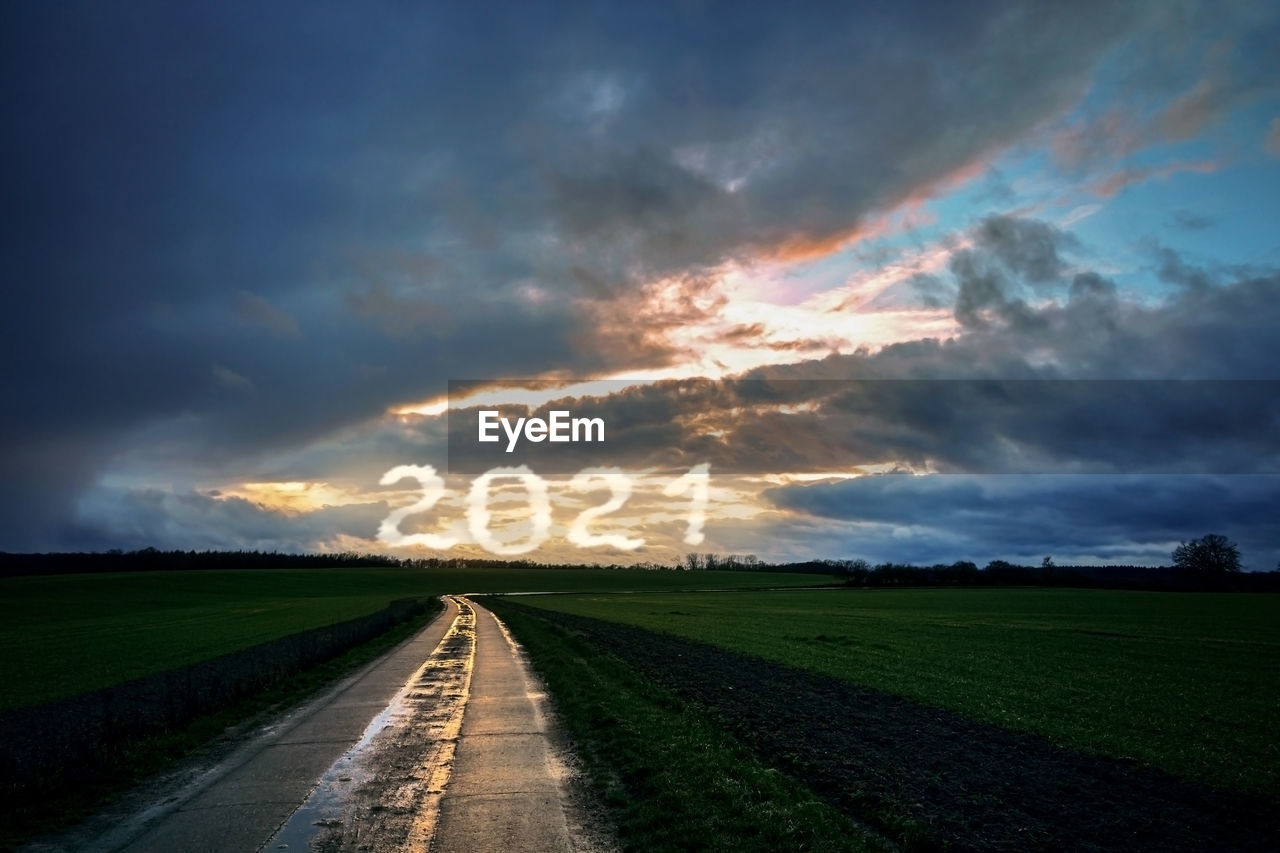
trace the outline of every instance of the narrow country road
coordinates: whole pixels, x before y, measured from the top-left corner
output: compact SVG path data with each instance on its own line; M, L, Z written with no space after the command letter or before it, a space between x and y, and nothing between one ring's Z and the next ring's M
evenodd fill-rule
M445 611L410 641L274 723L217 763L172 789L153 794L127 814L100 816L59 839L29 845L28 851L210 851L307 850L330 851L586 851L612 847L568 789L571 775L553 741L544 698L515 641L492 613L464 597L447 597Z

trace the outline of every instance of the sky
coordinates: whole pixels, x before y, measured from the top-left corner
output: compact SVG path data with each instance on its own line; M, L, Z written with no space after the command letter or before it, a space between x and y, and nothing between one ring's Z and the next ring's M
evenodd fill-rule
M5 283L0 290L0 550L223 549L384 552L404 556L518 555L540 561L673 563L689 550L784 560L827 558L927 563L961 560L1163 565L1178 542L1218 532L1238 543L1247 569L1273 570L1280 557L1280 6L1253 2L712 3L217 3L144 3L7 4L0 20ZM488 408L514 420L565 411L604 422L603 443L479 444L477 416Z

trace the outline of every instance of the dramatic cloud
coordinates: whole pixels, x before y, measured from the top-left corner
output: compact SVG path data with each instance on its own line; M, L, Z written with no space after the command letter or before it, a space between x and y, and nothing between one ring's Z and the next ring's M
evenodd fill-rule
M994 313L1009 321L1032 322L1033 317L1024 301L1012 293L1023 285L1033 288L1057 282L1066 267L1058 252L1072 242L1068 236L1046 224L1035 220L995 217L985 220L972 236L973 248L959 251L952 255L949 266L958 286L955 310L956 319L965 327L984 327Z
M902 461L972 470L1017 468L998 440L1012 441L1047 469L1236 471L1260 446L1242 427L1196 457L1207 428L1155 385L1099 420L1114 438L1081 443L1053 417L1068 407L980 404L954 384L935 401L946 417L922 418L919 399L800 385L763 400L744 379L1274 379L1277 276L1258 263L1257 228L1211 208L1222 257L1207 259L1178 242L1202 229L1183 182L1193 178L1238 193L1237 151L1256 148L1275 107L1274 13L1247 3L1096 2L860 5L488 3L359 7L335 2L189 7L147 1L110 11L84 1L10 9L0 40L0 89L9 114L4 150L6 287L0 293L0 351L7 408L0 420L0 549L46 549L156 537L156 544L270 542L322 546L343 535L372 543L372 510L310 510L297 517L244 502L234 487L253 482L327 482L382 503L371 486L388 467L449 453L438 414L391 415L442 397L451 378L494 388L522 378L712 379L706 385L649 384L573 404L609 419L611 464L678 468L702 460L732 471L793 472ZM1272 410L1223 395L1228 426ZM600 459L577 450L540 462L562 472ZM1152 413L1148 434L1119 416L1135 404ZM1095 227L1111 213L1126 223L1101 235ZM1154 234L1174 209L1178 231ZM1070 196L1076 217L1053 207Z
M503 408L508 417L547 417L554 408L610 424L608 446L524 444L507 454L505 446L476 443L476 406L451 413L450 463L460 471L523 463L557 471L601 463L600 455L636 467L672 465L683 459L705 459L718 469L738 472L823 471L884 464L987 473L1075 471L1195 473L1280 471L1280 448L1272 426L1280 420L1280 386L1274 376L1280 353L1273 331L1280 322L1280 274L1220 283L1216 274L1188 264L1169 249L1158 250L1158 275L1180 289L1159 305L1145 306L1120 298L1114 284L1093 271L1069 270L1058 249L1076 244L1073 238L1039 221L1001 218L982 221L951 260L957 313L970 331L954 339L894 344L874 353L829 356L819 361L760 369L736 378L629 384L590 397ZM1012 292L1055 294L1032 305Z
M685 460L707 461L719 472L746 474L821 472L889 465L924 470L1004 474L1061 472L1280 473L1280 443L1273 431L1280 418L1280 381L1040 380L1029 376L1019 380L774 380L668 381L622 390L605 397L557 400L541 407L505 406L499 410L510 428L521 418L550 422L552 411L570 412L565 418L595 419L604 424L605 442L586 444L511 441L496 424L490 433L500 440L484 444L477 442L479 408L454 410L450 415L449 469L474 475L497 466L526 464L542 472L570 472L579 468L612 464L638 469L679 467ZM874 369L876 359L843 359L844 369ZM832 363L813 366L830 370Z
M341 550L348 542L363 541L388 512L385 502L323 508L302 514L273 509L240 497L219 498L199 493L175 493L156 490L94 490L82 500L80 528L77 533L81 547L94 548L122 547L132 549L148 547L182 550L226 549L249 550L284 550L298 553L316 549Z
M1268 570L1274 566L1280 527L1274 508L1280 503L1280 477L1150 477L1132 476L1000 477L879 475L840 482L773 489L765 494L777 507L858 525L846 538L845 547L873 560L905 561L901 554L914 552L912 559L922 563L951 562L957 559L1012 559L1035 563L1044 555L1057 554L1060 559L1107 563L1167 564L1173 544L1216 530L1238 541L1251 569Z

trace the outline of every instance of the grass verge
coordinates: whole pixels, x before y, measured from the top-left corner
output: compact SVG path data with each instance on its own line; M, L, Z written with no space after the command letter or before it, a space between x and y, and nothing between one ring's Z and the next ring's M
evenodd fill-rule
M296 704L379 657L418 632L443 609L440 599L426 601L426 612L403 623L329 661L296 674L267 689L214 713L200 716L183 729L146 738L124 748L110 775L37 801L0 803L0 851L12 850L23 841L64 828L99 811L125 791L146 779L204 751L231 746L253 725Z
M718 727L700 707L683 700L567 631L522 608L505 606L501 600L485 600L527 649L533 665L554 697L557 712L573 742L593 791L609 811L624 850L858 851L886 849L876 837L823 802L797 781L760 763L749 749Z
M531 607L529 611L581 638L599 652L613 655L633 670L701 708L766 764L803 783L826 803L854 820L877 828L909 850L1147 850L1165 853L1201 853L1206 850L1274 850L1280 828L1273 800L1199 785L1130 762L1098 757L859 685L688 639L612 622Z

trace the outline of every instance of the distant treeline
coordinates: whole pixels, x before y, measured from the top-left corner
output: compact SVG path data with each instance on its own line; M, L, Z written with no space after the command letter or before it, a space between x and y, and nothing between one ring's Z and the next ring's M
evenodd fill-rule
M500 560L480 558L424 558L400 559L390 556L347 552L341 553L297 554L272 551L188 551L148 549L125 551L21 554L0 552L0 577L35 575L147 571L230 570L321 568L389 568L402 567L432 569L501 568L516 569L627 569L676 570L683 567L648 563L636 565L550 564L527 560Z
M687 571L750 571L807 574L828 574L845 585L859 587L941 586L1031 586L1183 591L1280 591L1280 572L1234 572L1211 574L1172 567L1148 567L1128 565L1083 566L1058 566L1048 558L1039 566L1026 566L995 559L982 568L970 561L924 566L886 562L874 566L861 559L829 559L784 563L768 563L750 555L721 555L713 553L689 553L678 567Z
M0 553L0 576L140 571L312 568L388 567L400 566L401 561L385 556L354 553L314 554L295 554L255 551L164 551L148 548L143 550L82 553L49 553L27 554Z
M971 561L926 566L892 563L872 565L861 559L831 559L772 564L751 555L688 554L676 565L649 562L637 564L550 564L527 560L498 560L482 558L440 557L401 559L384 555L353 553L302 554L254 551L163 551L150 548L131 552L20 554L0 553L0 576L136 571L221 570L308 568L391 568L450 569L489 568L545 570L564 569L687 571L740 571L830 575L844 585L862 587L929 586L1031 586L1183 591L1280 591L1280 572L1235 572L1214 576L1173 568L1124 565L1090 566L1023 566L996 559L981 568Z
M885 563L872 566L861 560L825 560L786 566L789 571L827 571L850 586L868 587L919 586L1031 586L1180 591L1245 591L1249 592L1280 591L1280 572L1237 572L1218 575L1208 575L1170 567L1155 568L1126 565L1089 566L1060 566L1056 565L1026 566L995 560L980 568L970 560L924 567L904 564Z

